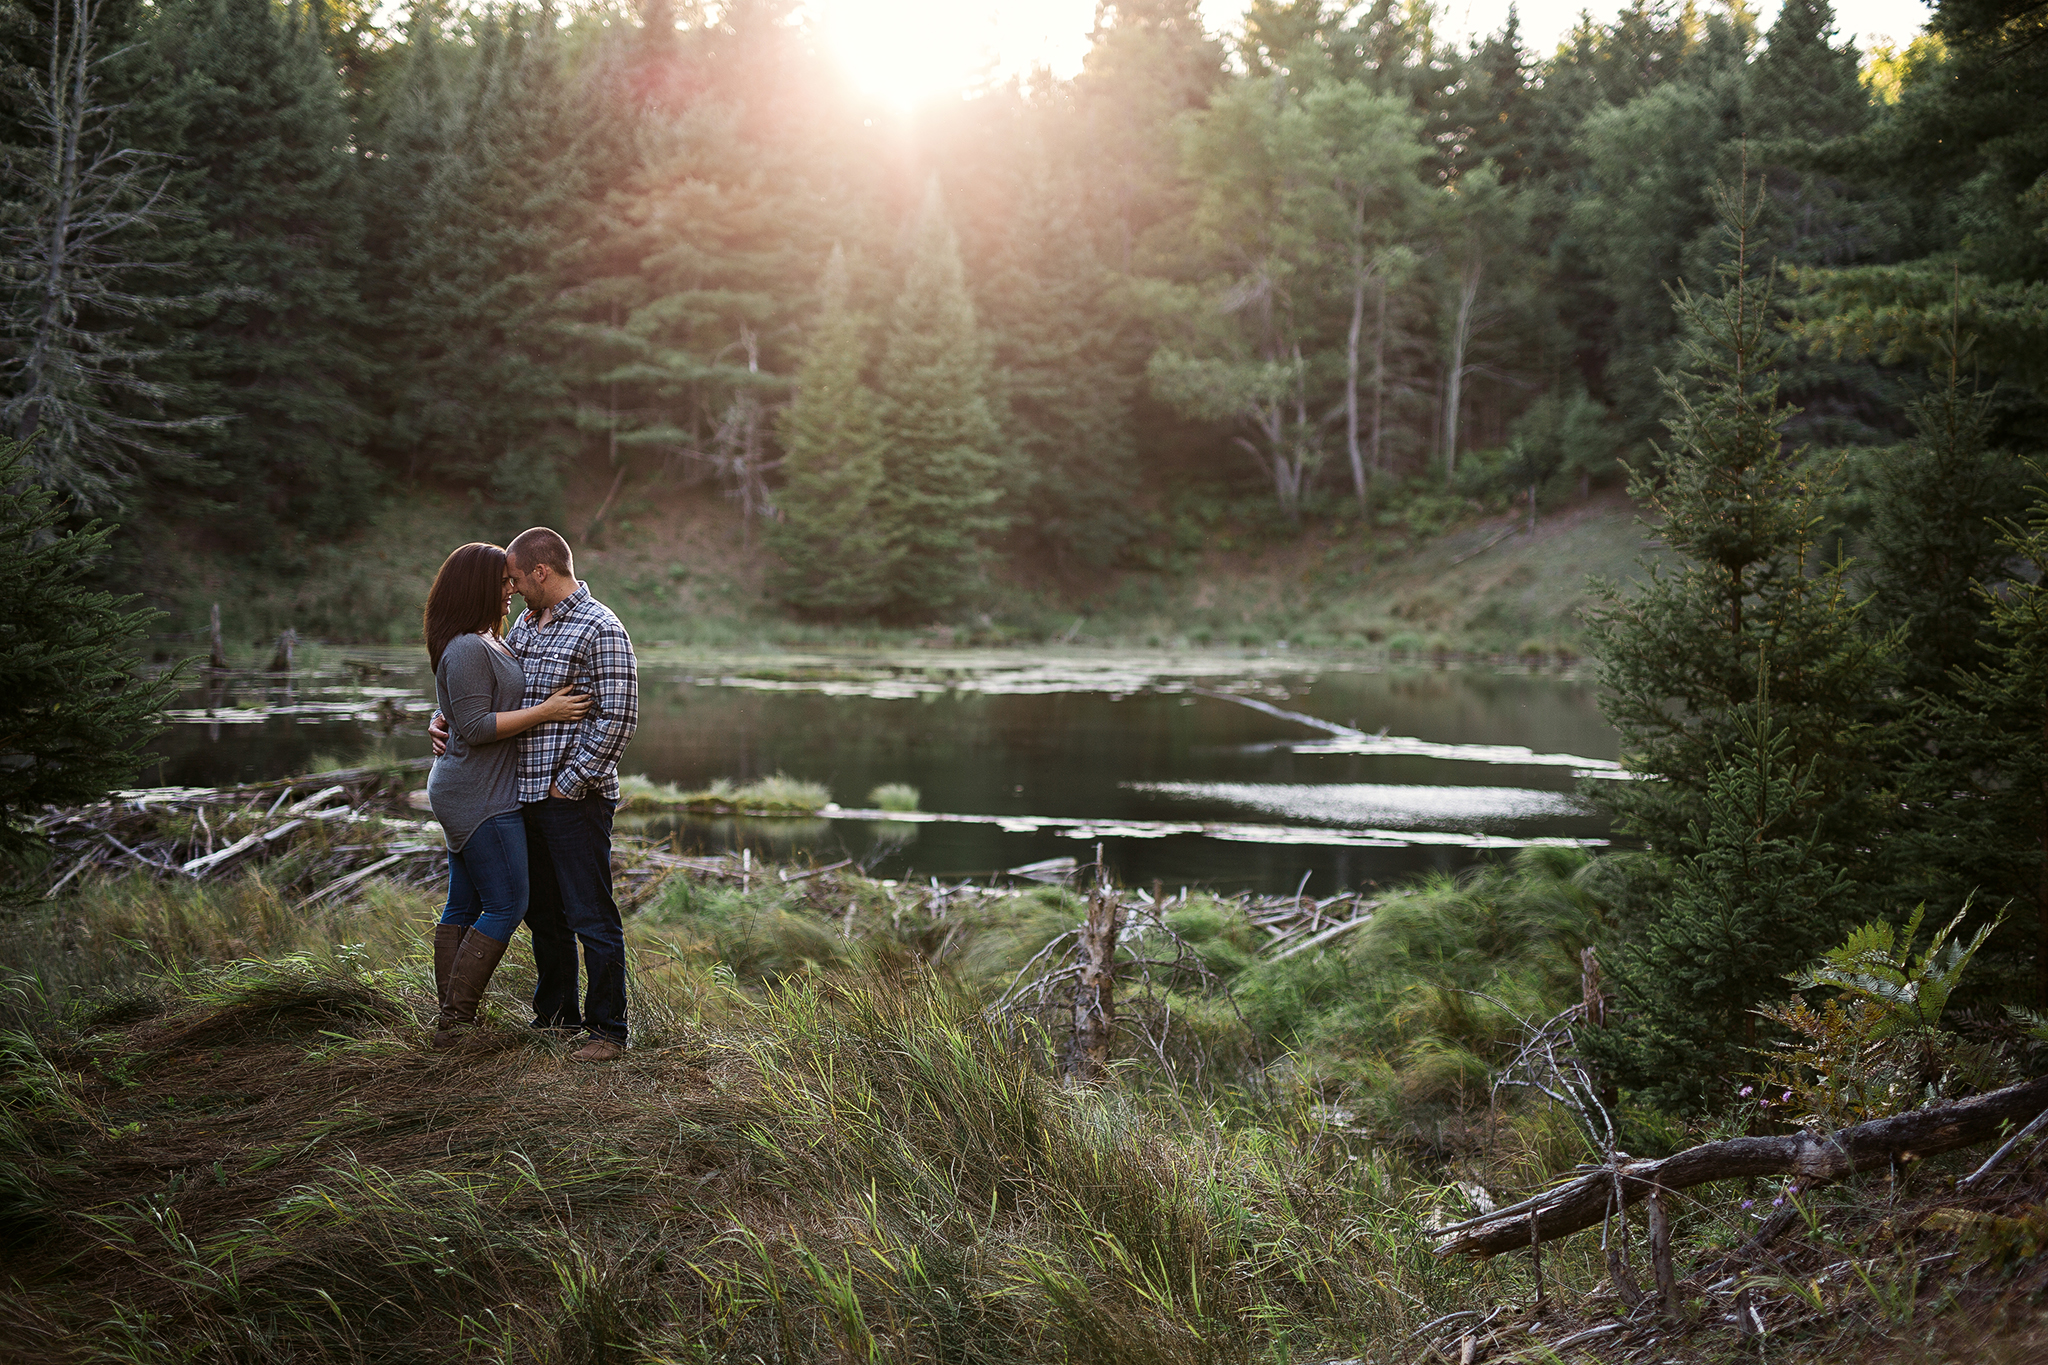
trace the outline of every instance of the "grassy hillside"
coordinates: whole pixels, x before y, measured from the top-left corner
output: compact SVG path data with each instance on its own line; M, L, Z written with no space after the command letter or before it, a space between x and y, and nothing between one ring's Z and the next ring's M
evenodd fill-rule
M1013 559L972 609L951 620L886 627L808 623L785 615L763 592L771 555L743 531L732 503L703 488L651 489L619 501L592 534L593 517L605 488L571 488L561 523L576 549L579 571L640 638L703 646L905 642L1163 644L1375 646L1410 652L1579 653L1587 574L1628 577L1646 545L1631 504L1616 491L1544 510L1532 535L1514 513L1489 515L1449 499L1386 526L1327 520L1278 535L1260 509L1238 521L1216 507L1161 525L1127 557L1159 567L1094 570ZM396 643L416 637L419 601L446 551L470 539L508 540L518 529L466 498L422 489L388 502L372 525L348 543L307 550L308 573L288 584L255 575L196 536L143 550L150 563L174 554L183 571L141 584L168 616L165 631L195 638L219 602L231 648L256 651L288 624L308 638Z

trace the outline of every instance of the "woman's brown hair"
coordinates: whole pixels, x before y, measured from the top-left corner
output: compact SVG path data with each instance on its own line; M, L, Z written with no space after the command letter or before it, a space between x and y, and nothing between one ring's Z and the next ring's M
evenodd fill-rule
M437 669L447 643L461 635L488 630L502 635L506 552L495 544L475 542L460 546L447 557L434 579L423 613L423 632L432 668Z

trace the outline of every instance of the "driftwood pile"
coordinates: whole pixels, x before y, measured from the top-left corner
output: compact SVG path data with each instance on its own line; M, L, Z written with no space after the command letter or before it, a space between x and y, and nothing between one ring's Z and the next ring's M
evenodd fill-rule
M432 760L421 759L220 788L165 787L124 791L91 806L48 810L35 824L52 849L43 895L50 900L89 876L140 872L161 879L214 880L235 877L254 864L284 877L282 884L304 907L358 895L373 877L425 889L444 885L447 865L444 838L413 787ZM722 876L726 860L684 858L654 842L620 836L614 840L615 888L623 910L637 909L677 869Z
M1269 941L1262 945L1261 953L1276 961L1327 945L1369 922L1373 912L1384 903L1384 898L1369 898L1359 892L1346 892L1321 900L1293 897L1244 898L1244 912L1249 921L1267 935Z
M359 768L222 788L165 787L118 792L103 803L46 812L36 827L53 848L46 897L53 898L75 879L95 873L143 872L157 877L208 880L236 876L247 866L296 854L290 885L310 903L338 895L377 874L402 882L424 882L443 874L445 851L438 826L413 814L404 804L405 789L427 760L369 768Z
M1277 961L1330 943L1369 922L1373 913L1387 898L1373 898L1360 891L1347 891L1319 900L1301 894L1307 883L1307 875L1293 896L1257 896L1242 892L1233 899L1241 914L1267 936L1260 953ZM1126 924L1135 922L1132 916L1158 918L1186 899L1185 887L1177 897L1167 897L1163 884L1155 883L1149 900L1134 892L1123 892L1120 916ZM1051 883L1065 883L1084 871L1073 857L1062 857L1008 869L1004 875Z

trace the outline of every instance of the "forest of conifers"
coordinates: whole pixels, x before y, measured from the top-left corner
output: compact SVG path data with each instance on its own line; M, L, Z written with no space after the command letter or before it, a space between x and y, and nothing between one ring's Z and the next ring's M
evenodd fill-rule
M927 619L959 607L996 557L1108 565L1131 552L1146 511L1200 487L1267 510L1274 526L1369 514L1419 494L1530 488L1563 497L1648 459L1674 404L1659 377L1682 360L1672 289L1717 290L1716 187L1752 183L1763 196L1753 270L1776 275L1787 437L1849 471L1827 512L1858 551L1888 515L1869 461L1909 434L1908 406L1958 344L1961 382L1984 399L1983 446L2024 450L2048 371L2048 52L2041 5L1945 0L1910 43L1865 53L1838 37L1828 4L1787 0L1766 31L1744 6L1632 2L1609 24L1586 19L1552 52L1530 51L1516 29L1448 42L1433 4L1254 0L1235 40L1205 33L1194 0L1103 2L1081 73L1026 78L908 112L860 93L790 1L418 7L388 27L360 0L1 0L0 422L75 511L144 526L200 528L217 552L286 579L390 498L422 487L488 498L505 526L552 515L564 478L715 480L782 553L781 598L809 614ZM1959 516L2011 510L2018 484L1998 480Z

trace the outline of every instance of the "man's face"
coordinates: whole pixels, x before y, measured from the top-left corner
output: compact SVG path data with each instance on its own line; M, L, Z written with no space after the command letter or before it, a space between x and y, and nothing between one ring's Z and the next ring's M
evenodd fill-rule
M544 610L547 604L547 583L553 571L545 564L536 564L529 568L522 566L516 556L508 553L506 562L507 580L511 590L517 593L524 599L527 609L536 612Z

